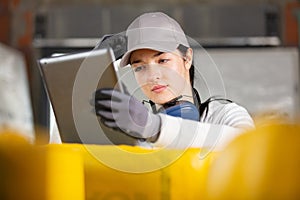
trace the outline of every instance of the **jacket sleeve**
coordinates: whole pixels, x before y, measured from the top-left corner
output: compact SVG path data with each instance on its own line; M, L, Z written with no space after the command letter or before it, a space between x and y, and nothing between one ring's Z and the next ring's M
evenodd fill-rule
M206 118L199 122L190 120L188 120L163 114L159 114L162 121L161 126L161 130L160 135L156 142L151 145L154 147L181 148L187 148L191 147L211 149L220 150L224 148L228 143L240 134L242 134L245 130L249 129L254 128L254 125L252 119L246 110L242 107L236 104L232 103L231 105L227 104L218 105L212 108L211 111Z
M169 148L177 148L182 149L195 147L196 148L215 148L215 150L221 150L229 142L238 135L244 131L242 129L230 127L231 126L198 122L196 121L188 120L163 114L160 114L162 121L162 125L160 135L158 139L155 143L152 143L152 147Z

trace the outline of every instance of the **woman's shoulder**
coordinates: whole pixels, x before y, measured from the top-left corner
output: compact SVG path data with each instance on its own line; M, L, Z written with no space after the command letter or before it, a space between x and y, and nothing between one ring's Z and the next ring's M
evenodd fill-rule
M202 108L203 109L202 114L200 120L202 122L227 125L238 128L253 128L254 124L252 118L246 108L230 100L224 99L212 99L207 103L206 107Z
M217 111L217 110L221 110L226 107L228 108L232 108L233 106L237 106L237 104L228 99L222 98L218 98L212 97L208 99L200 105L199 109L201 117L201 118L205 118L210 115L211 115Z

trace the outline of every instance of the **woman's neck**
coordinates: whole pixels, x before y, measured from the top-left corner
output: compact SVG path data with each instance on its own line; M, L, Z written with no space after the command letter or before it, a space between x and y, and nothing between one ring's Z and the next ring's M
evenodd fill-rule
M167 102L166 102L163 104L155 104L155 106L157 110L161 108L164 105L169 103L173 101L188 101L192 103L194 103L193 93L192 92L192 88L190 87L186 87L182 92L181 94L176 97L175 97Z

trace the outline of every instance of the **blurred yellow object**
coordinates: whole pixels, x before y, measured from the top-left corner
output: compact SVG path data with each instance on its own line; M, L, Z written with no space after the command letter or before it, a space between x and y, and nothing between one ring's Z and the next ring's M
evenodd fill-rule
M184 150L164 149L149 150L138 147L128 146L106 146L92 145L70 144L30 145L19 136L11 133L9 134L0 134L0 176L1 180L0 191L0 199L11 200L19 199L48 200L70 199L74 200L85 199L89 200L98 199L104 199L109 200L122 199L141 200L139 199L172 200L188 200L201 199L202 195L200 188L203 187L203 182L210 164L214 157L215 152L208 153L206 157L200 157L200 149L188 149Z
M83 160L78 148L71 148L67 146L61 145L47 145L44 150L46 154L46 173L46 194L47 200L64 200L68 199L77 200L81 200L85 199L84 182L84 171Z
M264 126L243 135L235 139L224 151L219 154L210 167L206 184L206 200L225 200L229 199L233 200L237 199L250 200L267 200L265 199L280 200L285 199L292 200L300 199L300 125L291 125L278 124L274 125Z
M79 200L83 200L85 195L84 190L84 176L83 161L80 153L63 145L57 146L39 146L31 145L28 140L16 132L9 130L5 130L0 135L0 199L7 200L29 199L32 200L64 200L68 199Z
M142 199L169 200L188 200L201 199L200 187L202 187L202 181L208 169L209 164L213 158L214 153L209 154L205 159L200 159L199 155L200 149L189 149L184 152L177 150L146 150L138 147L126 146L117 146L122 150L130 155L118 156L113 146L99 146L87 145L84 154L85 160L86 199L125 199L138 200ZM117 164L110 165L110 160L105 160L110 157L117 162L121 168L117 168ZM145 168L149 172L142 172ZM137 169L135 174L132 169ZM103 156L98 157L99 153ZM131 171L126 173L126 170Z

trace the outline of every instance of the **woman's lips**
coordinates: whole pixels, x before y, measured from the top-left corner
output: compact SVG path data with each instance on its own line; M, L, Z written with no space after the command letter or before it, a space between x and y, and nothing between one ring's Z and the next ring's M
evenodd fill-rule
M151 91L156 92L154 93L159 93L166 89L168 87L165 85L156 85L152 87Z

